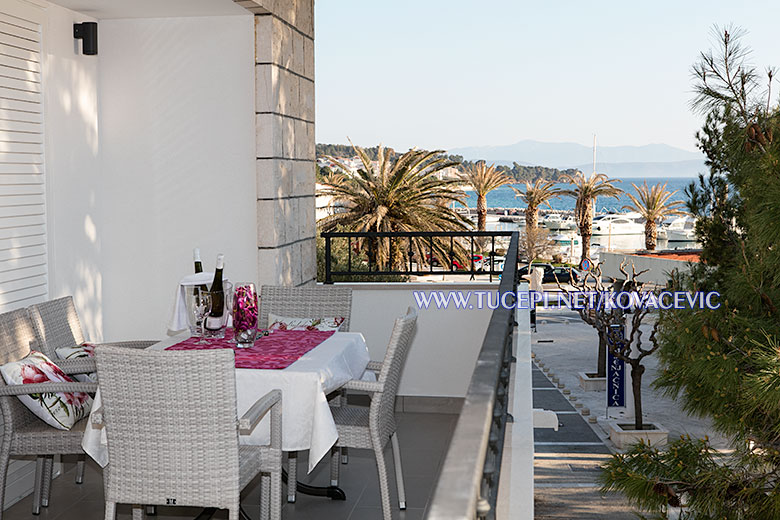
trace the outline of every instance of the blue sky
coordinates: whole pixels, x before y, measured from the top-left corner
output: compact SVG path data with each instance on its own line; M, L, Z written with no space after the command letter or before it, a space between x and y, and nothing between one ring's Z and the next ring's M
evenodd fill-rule
M559 1L555 2L431 0L316 0L316 142L345 143L348 135L358 145L369 146L382 142L401 150L414 146L429 148L509 144L523 139L590 144L595 132L601 145L635 145L663 143L694 151L694 137L702 118L689 110L692 84L690 70L700 51L710 48L712 24L735 24L749 31L743 42L755 49L751 59L757 66L780 65L780 39L775 28L780 15L780 3L767 1L736 2L732 1Z

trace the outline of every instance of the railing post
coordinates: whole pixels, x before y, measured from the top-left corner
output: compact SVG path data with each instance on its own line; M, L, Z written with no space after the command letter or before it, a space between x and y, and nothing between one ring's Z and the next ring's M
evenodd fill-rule
M331 237L328 235L324 235L325 241L325 284L333 284L331 273Z

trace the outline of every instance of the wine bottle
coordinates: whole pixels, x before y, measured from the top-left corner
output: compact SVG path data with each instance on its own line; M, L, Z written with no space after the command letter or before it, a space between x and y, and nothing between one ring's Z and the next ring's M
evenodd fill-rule
M196 247L193 250L194 272L197 274L203 272L202 263L200 255L200 249ZM202 284L196 287L203 291L208 291L206 284ZM197 297L197 291L193 288L193 294Z
M220 253L217 257L215 273L211 286L210 291L212 299L212 305L211 310L205 324L206 328L210 330L216 330L220 328L223 320L224 308L223 272L224 266L224 255Z

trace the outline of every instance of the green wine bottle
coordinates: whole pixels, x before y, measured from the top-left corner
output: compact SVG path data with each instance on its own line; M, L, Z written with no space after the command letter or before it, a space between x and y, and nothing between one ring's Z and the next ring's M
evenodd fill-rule
M217 330L221 327L223 320L225 299L224 301L223 279L224 259L224 255L220 253L217 256L214 278L211 285L210 290L212 297L212 304L211 311L205 322L206 329L211 330Z
M197 274L203 272L202 263L200 255L200 251L197 247L193 249L194 272ZM208 291L206 284L202 284L196 287L203 291ZM193 294L197 297L197 290L193 289Z

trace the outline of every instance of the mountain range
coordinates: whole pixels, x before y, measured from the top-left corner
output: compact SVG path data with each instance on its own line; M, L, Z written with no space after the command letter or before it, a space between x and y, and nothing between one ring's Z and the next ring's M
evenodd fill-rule
M640 146L598 146L596 152L596 171L615 177L693 177L706 170L703 157L699 152L692 152L664 144L649 144ZM510 145L468 147L450 149L448 153L461 156L468 160L485 160L493 163L510 165L514 162L524 165L537 165L562 169L575 168L587 173L592 171L592 148L576 143L556 143L524 140Z

